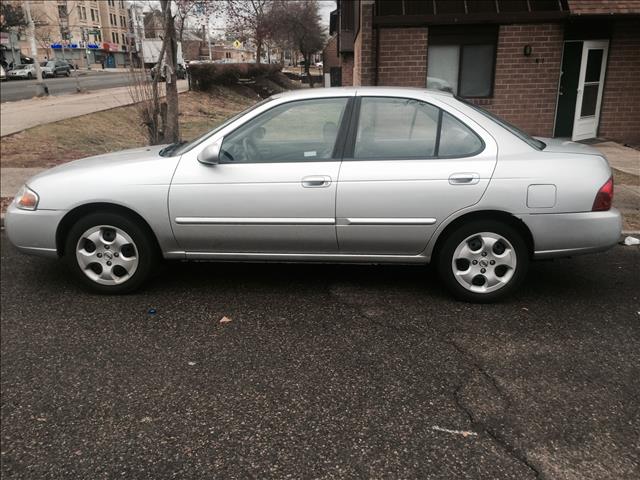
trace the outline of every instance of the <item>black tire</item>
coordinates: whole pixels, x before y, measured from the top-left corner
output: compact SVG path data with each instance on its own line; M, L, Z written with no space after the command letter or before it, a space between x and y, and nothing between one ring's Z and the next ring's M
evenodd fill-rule
M65 76L67 77L70 77L71 73L70 70L68 70L65 72Z
M161 258L155 241L143 226L126 215L104 211L93 213L83 217L74 224L66 237L64 253L64 261L81 284L90 291L102 294L121 294L133 292L137 289L150 277L157 267ZM133 241L138 261L137 268L130 278L121 283L113 285L104 285L96 282L88 277L80 266L76 258L76 248L82 235L89 229L101 225L106 225L118 228L126 233Z
M27 79L30 80L33 78L33 75L29 72L27 76Z
M513 227L503 222L491 220L475 220L462 225L447 234L440 247L435 260L438 273L446 288L457 298L464 301L476 303L489 303L502 300L517 290L526 276L530 260L530 253L526 243L521 234ZM516 258L516 264L512 275L506 284L499 289L486 293L475 292L466 288L456 279L453 266L453 257L457 247L469 237L482 232L489 232L501 236L513 246Z

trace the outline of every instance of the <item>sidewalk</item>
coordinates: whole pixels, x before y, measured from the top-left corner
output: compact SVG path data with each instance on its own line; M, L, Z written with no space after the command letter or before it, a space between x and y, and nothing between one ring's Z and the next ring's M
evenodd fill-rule
M0 104L0 115L2 119L0 123L0 137L12 134L32 127L109 109L127 105L134 103L129 92L129 87L118 87L87 92L37 98L12 102L8 102ZM188 80L178 80L178 92L188 91Z
M629 147L626 147L618 143L610 141L598 143L592 145L606 156L611 166L616 169L631 175L640 176L640 151Z

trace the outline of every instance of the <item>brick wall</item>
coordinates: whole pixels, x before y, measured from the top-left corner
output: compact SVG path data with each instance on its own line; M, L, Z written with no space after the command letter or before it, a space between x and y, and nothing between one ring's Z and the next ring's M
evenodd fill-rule
M335 35L329 39L323 51L323 73L329 73L331 68L340 66L340 59L337 52L337 38L339 38Z
M354 43L354 60L353 83L355 85L370 86L375 84L375 51L376 45L375 34L373 30L373 18L374 2L369 0L361 0L360 27Z
M341 74L342 86L354 86L354 58L353 54L345 54L342 58L342 67Z
M616 22L613 31L609 47L608 63L601 107L601 113L598 136L636 145L640 144L640 31L636 22Z
M604 14L619 13L623 14L634 13L640 13L640 0L569 0L568 4L571 14L583 15L598 14Z
M385 86L401 86L426 87L427 51L428 28L389 28L380 30L378 61L378 71L377 84Z
M478 99L474 102L484 107L533 135L552 136L554 121L563 46L563 27L559 24L533 24L529 25L500 25L498 44L493 99ZM525 45L532 45L532 56L524 57L523 51Z

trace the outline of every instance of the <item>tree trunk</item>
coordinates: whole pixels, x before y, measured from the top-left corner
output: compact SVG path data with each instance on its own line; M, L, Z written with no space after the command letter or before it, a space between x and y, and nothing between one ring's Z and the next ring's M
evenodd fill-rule
M171 12L171 0L161 0L162 8L165 20L164 32L166 45L165 55L166 75L166 92L167 114L164 132L164 142L169 143L177 142L180 140L179 123L178 119L179 115L179 105L177 85L177 45L175 25L175 20Z
M262 43L262 39L260 39L256 41L256 64L260 64L261 63Z
M310 62L311 54L303 54L305 66L304 68L308 79L309 79L309 84L310 88L313 88L313 78L311 74L310 73Z

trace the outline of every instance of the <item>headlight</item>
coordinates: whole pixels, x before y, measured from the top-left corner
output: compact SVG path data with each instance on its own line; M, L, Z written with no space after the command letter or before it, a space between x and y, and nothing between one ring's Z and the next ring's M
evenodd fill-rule
M36 210L38 204L39 198L36 192L32 190L25 185L23 185L19 191L14 199L14 202L17 208L25 210Z

